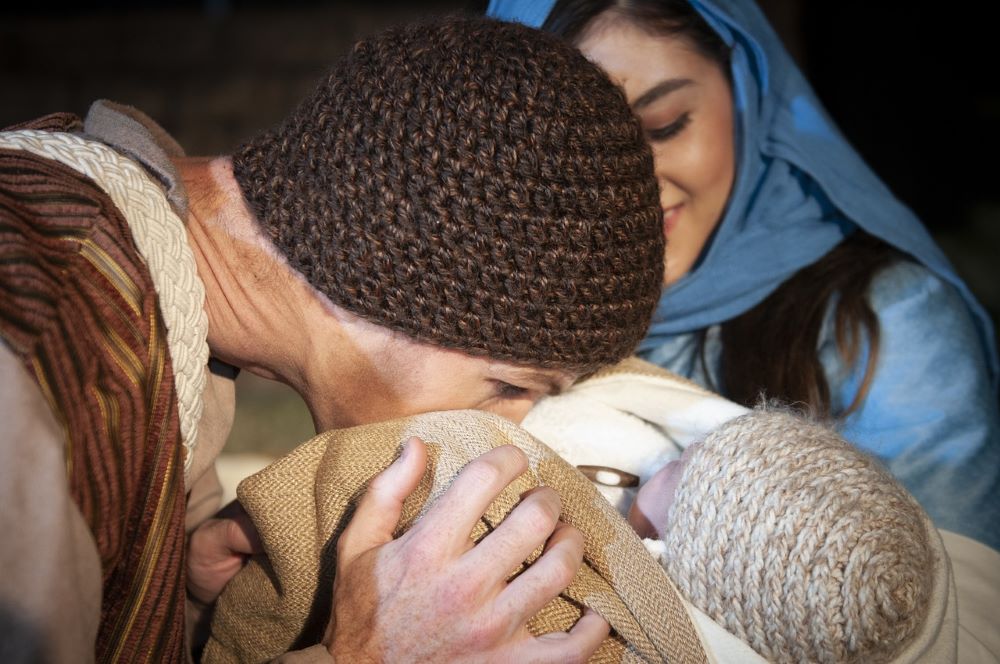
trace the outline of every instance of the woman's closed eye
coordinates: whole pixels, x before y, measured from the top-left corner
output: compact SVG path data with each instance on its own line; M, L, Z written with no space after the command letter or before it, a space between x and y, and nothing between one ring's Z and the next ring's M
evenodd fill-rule
M650 141L663 141L668 140L677 135L686 128L690 121L690 113L684 113L674 121L666 125L645 131Z

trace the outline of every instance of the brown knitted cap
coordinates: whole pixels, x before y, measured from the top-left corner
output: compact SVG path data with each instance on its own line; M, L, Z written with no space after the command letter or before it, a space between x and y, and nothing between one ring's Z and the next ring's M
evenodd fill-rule
M239 148L233 158L234 173L244 195L279 251L313 286L337 304L369 320L427 342L494 358L538 366L590 370L629 355L644 334L659 296L663 256L662 220L650 151L622 95L596 67L559 39L519 25L478 18L452 18L390 30L358 44L303 104L280 125Z
M924 513L912 498L876 461L846 443L833 431L789 414L771 410L754 412L735 419L710 434L692 454L684 470L664 533L666 567L683 595L728 630L741 638L771 662L884 662L893 659L920 630L926 618L933 581L933 562Z

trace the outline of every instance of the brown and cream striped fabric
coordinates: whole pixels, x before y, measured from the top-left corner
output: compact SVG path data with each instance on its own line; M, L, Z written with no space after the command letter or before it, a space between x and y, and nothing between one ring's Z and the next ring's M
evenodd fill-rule
M22 151L0 149L0 336L25 364L66 431L66 474L72 495L95 538L103 569L101 624L95 651L96 661L132 661L173 662L184 660L184 499L183 460L173 374L156 296L147 268L137 253L126 221L99 186L72 169ZM19 128L69 131L78 127L76 117L58 114Z

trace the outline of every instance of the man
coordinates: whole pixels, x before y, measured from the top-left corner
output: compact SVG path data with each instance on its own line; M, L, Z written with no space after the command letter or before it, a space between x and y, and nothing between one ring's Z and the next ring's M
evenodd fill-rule
M0 135L0 361L7 433L0 448L0 526L13 536L0 547L0 627L5 661L184 660L186 585L191 620L206 611L255 544L252 530L238 514L205 520L216 509L213 464L232 423L234 366L287 383L303 395L319 431L438 409L483 408L518 420L538 398L630 353L643 334L658 296L664 242L651 157L620 93L572 48L525 28L478 19L453 19L394 30L360 44L283 123L224 158L188 158L164 132L136 110L98 102L82 123L68 115L49 116ZM323 644L286 658L379 659L385 643L414 645L425 659L495 658L561 661L586 658L607 632L603 621L589 616L568 634L535 639L523 626L533 611L567 585L582 557L579 534L557 523L558 499L550 490L528 494L505 530L472 547L466 527L525 465L520 453L505 447L476 460L434 512L439 528L391 539L402 501L419 479L425 459L418 444L372 486L342 540L333 619ZM506 583L511 564L547 541L547 551L524 580Z

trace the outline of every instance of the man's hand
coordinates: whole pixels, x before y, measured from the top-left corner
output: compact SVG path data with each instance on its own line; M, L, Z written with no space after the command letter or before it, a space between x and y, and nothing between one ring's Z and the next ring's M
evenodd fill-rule
M470 536L476 522L503 488L528 467L523 452L510 446L496 448L470 463L428 513L400 538L392 539L406 497L417 487L426 465L426 447L416 438L409 440L400 459L373 480L339 541L333 614L323 642L337 661L467 661L584 662L610 632L607 623L595 613L586 613L569 632L533 637L525 627L526 621L568 585L582 562L583 540L578 530L558 521L560 503L557 493L544 487L526 493L521 502L495 531L475 546ZM506 578L544 541L543 555L529 568L508 584Z
M190 596L205 605L213 604L226 584L244 565L249 557L262 551L259 536L249 517L238 502L233 501L212 518L201 524L189 537L187 557L187 585Z

